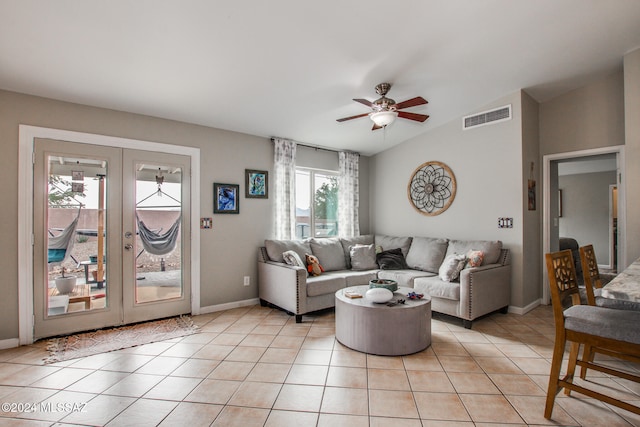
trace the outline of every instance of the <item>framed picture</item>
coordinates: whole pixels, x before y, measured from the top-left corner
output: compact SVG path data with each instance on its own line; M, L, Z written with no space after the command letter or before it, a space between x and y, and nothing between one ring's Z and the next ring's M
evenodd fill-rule
M251 170L247 169L245 171L245 198L268 198L268 171Z
M528 179L528 189L527 193L528 197L528 210L536 210L536 181L532 179Z
M239 214L239 185L233 184L214 183L214 213L220 213Z

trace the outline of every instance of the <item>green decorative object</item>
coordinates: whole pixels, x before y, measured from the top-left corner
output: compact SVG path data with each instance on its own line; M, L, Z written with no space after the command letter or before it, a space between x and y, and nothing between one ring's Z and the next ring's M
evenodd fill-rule
M398 285L396 281L387 279L374 279L369 282L369 287L370 289L377 288L382 288L390 290L391 292L395 292L398 288Z

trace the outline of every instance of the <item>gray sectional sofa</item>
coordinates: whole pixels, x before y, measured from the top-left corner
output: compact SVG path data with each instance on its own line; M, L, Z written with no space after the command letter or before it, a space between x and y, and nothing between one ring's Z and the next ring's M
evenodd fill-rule
M433 311L461 318L466 328L470 328L474 319L497 310L507 311L510 300L511 269L508 249L503 248L500 241L466 240L453 240L424 237L397 237L382 235L367 235L351 238L328 238L301 240L267 240L259 252L258 272L260 301L262 305L272 304L296 316L296 322L301 322L303 314L335 306L335 292L346 287L368 284L370 280L378 278L396 280L399 286L410 287L431 297ZM317 257L325 271L318 276L309 276L304 264L306 253ZM477 255L473 260L476 266L469 266L467 254ZM298 255L291 257L291 251Z

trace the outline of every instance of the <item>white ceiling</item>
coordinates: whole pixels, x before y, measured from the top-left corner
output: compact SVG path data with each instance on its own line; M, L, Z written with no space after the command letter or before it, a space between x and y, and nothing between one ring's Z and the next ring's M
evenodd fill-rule
M523 88L541 103L621 68L623 55L640 46L640 0L405 0L394 2L378 0L268 1L226 0L0 0L0 88L73 102L177 120L261 136L279 136L311 145L354 150L369 156L475 110L503 96ZM430 103L405 110L432 116L424 124L400 119L386 129L371 132L372 122L366 117L342 123L335 119L367 112L367 108L351 98L377 99L374 86L382 81L394 84L388 96L399 102L420 95Z

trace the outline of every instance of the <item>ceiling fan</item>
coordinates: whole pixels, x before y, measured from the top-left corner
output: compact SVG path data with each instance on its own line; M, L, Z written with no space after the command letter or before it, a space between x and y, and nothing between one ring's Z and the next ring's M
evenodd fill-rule
M371 112L343 118L336 120L342 122L366 116L369 116L374 123L372 130L376 130L384 127L392 123L396 117L423 122L429 117L428 115L413 113L398 110L420 105L427 104L427 101L421 97L416 97L397 104L393 99L387 98L386 95L391 87L390 83L380 83L375 88L376 92L382 97L372 102L365 99L352 99L355 101L365 105L371 108Z

